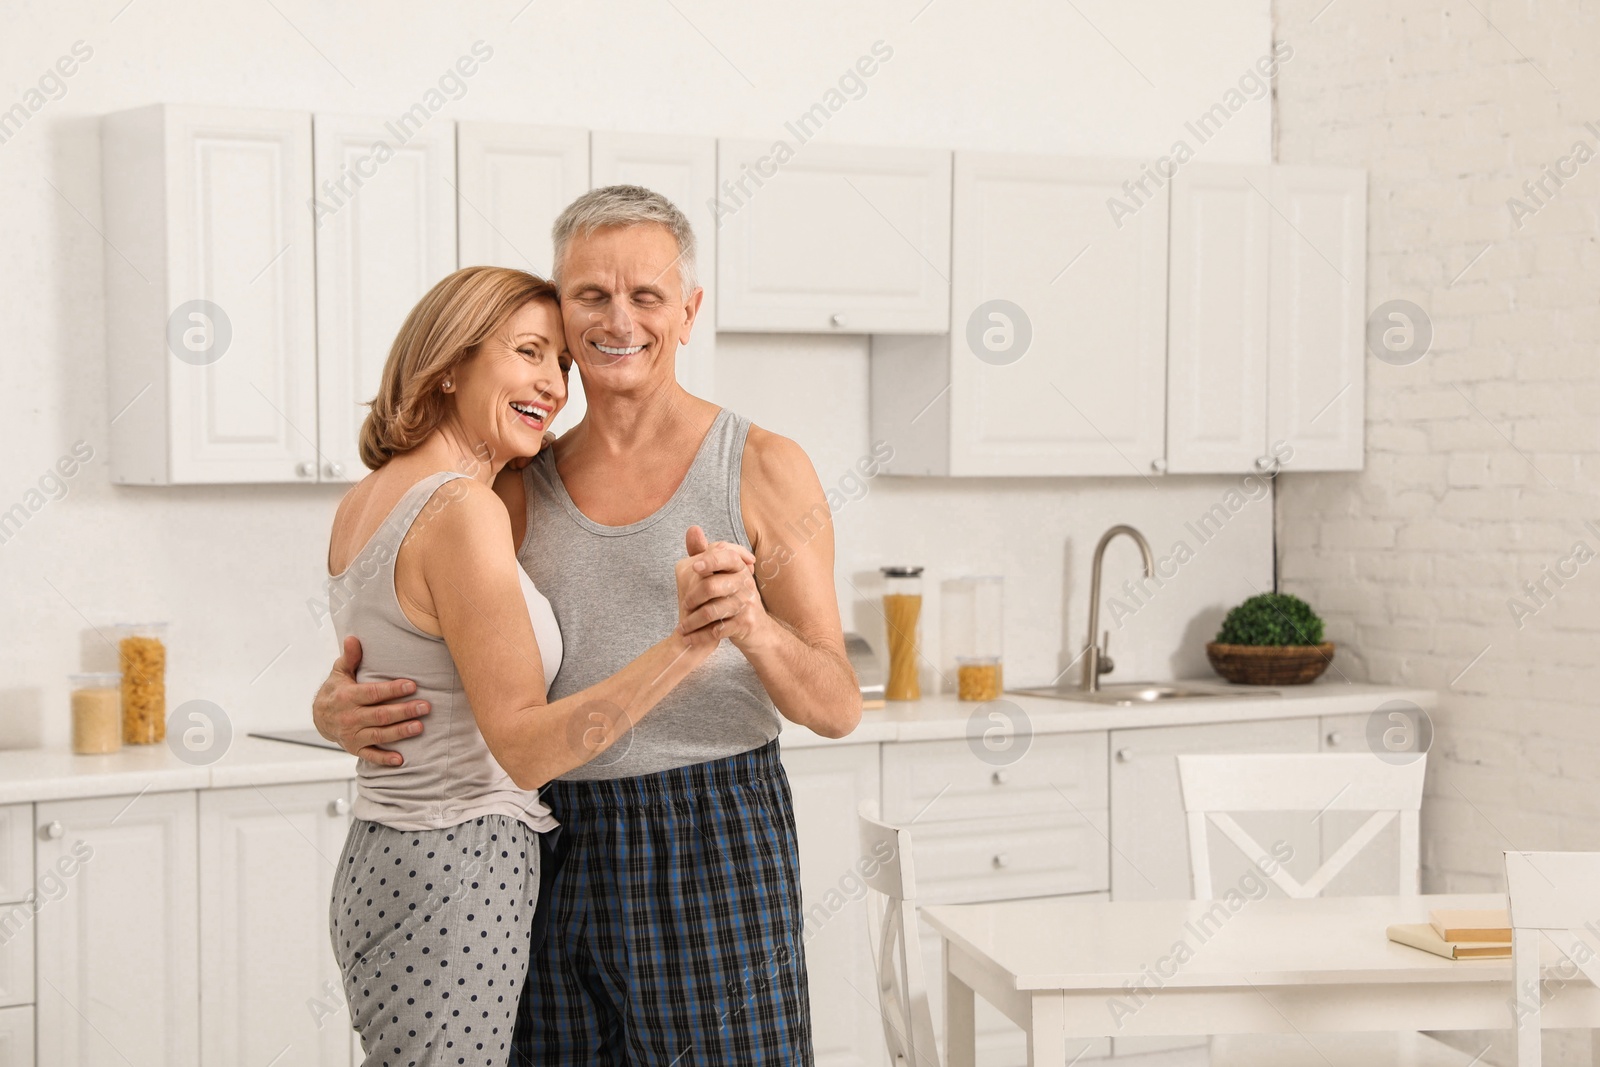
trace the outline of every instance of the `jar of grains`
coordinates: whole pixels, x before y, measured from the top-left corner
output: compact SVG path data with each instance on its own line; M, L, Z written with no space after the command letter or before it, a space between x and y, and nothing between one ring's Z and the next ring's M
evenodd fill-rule
M166 652L166 623L121 624L116 628L121 673L122 733L124 744L151 744L165 740L166 701L165 696Z
M101 754L119 751L122 743L122 722L120 685L121 675L115 672L69 674L71 690L72 748L76 754Z

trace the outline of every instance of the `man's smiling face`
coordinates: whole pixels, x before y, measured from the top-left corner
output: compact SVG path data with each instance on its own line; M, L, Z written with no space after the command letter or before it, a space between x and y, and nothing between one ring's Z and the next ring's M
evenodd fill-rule
M664 224L642 223L623 226L608 226L571 237L558 270L561 305L569 349L578 365L586 393L644 393L672 379L677 347L687 341L703 295L699 289L683 294L676 241Z

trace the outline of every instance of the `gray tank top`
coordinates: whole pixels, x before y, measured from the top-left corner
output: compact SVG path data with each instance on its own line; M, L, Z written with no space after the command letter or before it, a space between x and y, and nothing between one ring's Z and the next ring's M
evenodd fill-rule
M399 768L358 762L354 816L403 830L443 829L486 815L507 815L542 833L558 825L537 792L518 788L491 753L480 732L444 639L419 630L406 617L395 592L394 567L401 544L410 528L449 503L451 492L439 488L466 475L445 471L417 482L404 496L348 567L328 581L338 639L354 634L363 644L360 681L411 679L417 684L416 698L432 705L421 734L389 745L405 759ZM556 676L562 661L562 638L549 604L525 573L518 571L548 681Z
M550 689L551 700L567 696L608 678L669 633L679 622L674 564L685 555L684 538L689 525L702 525L710 541L722 540L750 547L740 511L740 474L749 421L725 409L718 413L682 483L669 501L651 516L625 526L603 526L582 515L561 482L551 449L544 449L524 471L528 523L518 557L537 586L546 593L567 642L566 655ZM725 641L710 658L671 692L636 726L597 758L562 777L566 780L594 780L637 776L728 757L763 746L779 736L780 717L749 662L739 650Z

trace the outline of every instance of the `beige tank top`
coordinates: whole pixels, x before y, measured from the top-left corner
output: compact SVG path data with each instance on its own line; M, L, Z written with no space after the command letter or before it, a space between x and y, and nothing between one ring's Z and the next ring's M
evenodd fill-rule
M491 753L480 732L444 638L425 633L407 620L394 589L394 567L399 548L415 521L425 522L453 497L447 483L467 476L443 471L418 482L402 498L348 568L329 580L329 600L340 642L349 634L361 639L363 650L359 681L411 679L417 684L416 698L432 705L421 734L389 745L405 758L402 767L380 766L362 760L358 765L355 817L403 830L442 829L486 815L507 815L542 833L558 825L536 791L519 789ZM546 685L557 676L562 657L561 635L548 601L519 566L518 573L541 654Z

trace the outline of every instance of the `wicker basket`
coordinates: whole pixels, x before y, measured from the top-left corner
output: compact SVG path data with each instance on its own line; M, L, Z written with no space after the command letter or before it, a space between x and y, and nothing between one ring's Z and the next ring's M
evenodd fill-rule
M1254 685L1293 685L1310 683L1322 675L1334 656L1335 645L1330 642L1312 646L1250 646L1209 642L1206 647L1208 658L1215 672L1232 683Z

